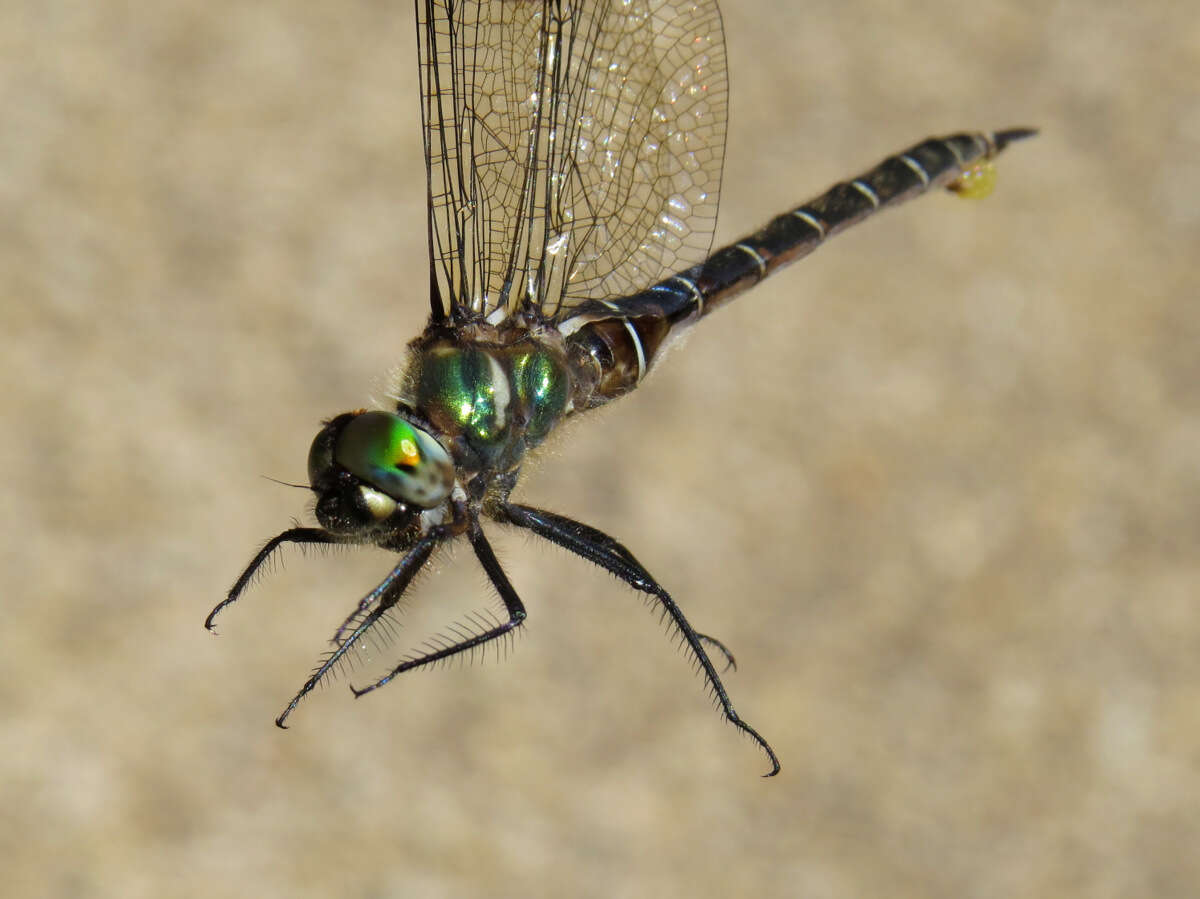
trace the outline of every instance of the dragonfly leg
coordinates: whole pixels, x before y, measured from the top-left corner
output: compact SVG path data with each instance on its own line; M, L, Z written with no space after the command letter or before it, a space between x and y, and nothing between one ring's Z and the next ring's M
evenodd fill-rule
M723 642L709 635L698 632L695 635L704 643L721 654L725 661L724 671L737 671L737 661L733 654Z
M771 769L765 776L773 776L779 772L780 766L777 756L765 739L736 713L716 669L704 648L705 642L718 648L732 665L733 657L719 641L700 635L690 624L677 604L625 547L613 538L594 528L558 514L518 504L507 503L502 508L508 522L526 528L560 546L605 569L638 590L653 596L682 636L699 664L707 682L728 721L756 741L770 760Z
M204 626L210 631L214 630L215 619L225 608L238 600L260 569L275 552L285 543L310 544L337 544L343 542L322 529L305 527L295 527L281 533L268 541L252 560L236 581L224 599L215 606L205 619Z
M384 614L398 602L411 583L413 579L430 557L435 547L448 536L440 530L435 528L423 537L413 546L380 584L367 595L371 599L378 598L378 604L343 641L335 637L337 646L307 680L275 721L276 725L286 729L285 721L300 702L341 660L344 655L375 625ZM359 612L355 611L338 630L339 636ZM358 608L364 608L361 602Z
M350 687L357 698L385 685L398 675L410 670L437 662L474 649L514 631L526 619L526 610L496 558L477 521L472 521L468 530L468 538L481 565L502 599L509 618L500 624L475 634L466 635L461 639L435 650L404 661L374 683L362 688ZM371 615L377 617L379 607Z
M330 639L330 643L337 647L343 646L345 632L361 618L386 594L390 587L398 569L393 569L392 573L364 596L357 605L346 617Z

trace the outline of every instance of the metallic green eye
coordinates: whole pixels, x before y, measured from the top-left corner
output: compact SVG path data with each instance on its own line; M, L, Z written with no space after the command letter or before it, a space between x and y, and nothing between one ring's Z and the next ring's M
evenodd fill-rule
M433 508L448 496L454 482L454 467L448 454L432 436L394 414L381 411L371 411L360 414L347 423L338 438L333 457L338 464L373 488L400 502L428 509Z

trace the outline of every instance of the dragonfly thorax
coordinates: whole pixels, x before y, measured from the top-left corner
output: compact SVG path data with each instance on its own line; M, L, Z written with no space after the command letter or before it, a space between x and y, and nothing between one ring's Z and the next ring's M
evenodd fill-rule
M405 379L408 402L416 415L428 422L442 444L450 450L461 480L482 473L501 474L517 469L526 451L541 443L568 411L572 381L563 351L547 342L527 337L512 344L469 342L440 339L416 348Z
M507 344L490 332L486 341L468 341L429 336L416 342L395 412L357 410L328 420L312 443L308 464L310 485L316 496L315 517L331 533L399 545L406 544L405 532L417 533L421 513L437 509L448 502L456 485L476 484L480 499L490 483L518 470L525 453L542 442L570 408L572 379L560 344L528 335Z

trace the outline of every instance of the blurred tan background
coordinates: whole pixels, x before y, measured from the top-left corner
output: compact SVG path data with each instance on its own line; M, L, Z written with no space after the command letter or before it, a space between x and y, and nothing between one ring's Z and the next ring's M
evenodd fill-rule
M411 6L405 2L171 0L157 3L32 1L0 5L0 450L4 475L0 649L0 869L11 896L944 896L1195 896L1200 883L1200 316L1195 256L1200 239L1200 22L1189 3L726 2L733 105L719 240L725 241L928 134L1026 124L1045 132L1002 158L998 192L983 203L931 196L850 232L702 326L637 395L568 431L527 474L520 494L621 536L704 629L729 643L741 664L726 680L739 711L774 743L784 772L765 782L763 757L713 713L687 662L628 588L546 544L499 533L495 542L532 616L508 660L415 675L356 703L342 679L303 705L285 734L271 725L345 612L392 564L381 551L288 557L209 637L200 622L262 541L306 513L306 496L259 476L298 481L319 419L377 396L426 314L425 237ZM488 597L470 553L461 550L421 583L423 605Z

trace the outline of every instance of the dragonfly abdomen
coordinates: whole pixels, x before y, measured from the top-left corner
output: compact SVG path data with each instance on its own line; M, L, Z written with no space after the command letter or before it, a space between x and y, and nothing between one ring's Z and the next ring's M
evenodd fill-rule
M656 362L673 336L781 268L807 255L830 237L886 207L896 205L936 187L954 187L1011 142L1034 134L1030 129L1013 129L992 134L970 133L928 139L884 161L856 178L834 185L823 194L776 217L759 230L712 253L706 260L629 297L585 302L559 327L567 340L578 382L592 388L583 406L598 406L635 388Z

